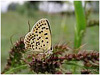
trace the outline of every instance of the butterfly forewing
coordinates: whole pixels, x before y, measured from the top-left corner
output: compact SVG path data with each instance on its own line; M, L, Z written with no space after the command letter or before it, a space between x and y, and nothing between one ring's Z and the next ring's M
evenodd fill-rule
M49 23L47 19L42 19L38 21L33 27L31 31L31 32L28 33L25 37L24 44L25 42L25 48L26 46L29 50L31 48L33 50L42 50L47 51L51 49L51 33Z

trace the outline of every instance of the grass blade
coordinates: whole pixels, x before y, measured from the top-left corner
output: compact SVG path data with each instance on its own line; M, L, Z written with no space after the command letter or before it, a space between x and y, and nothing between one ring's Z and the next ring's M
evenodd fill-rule
M82 6L82 2L80 1L74 1L75 12L76 20L75 33L74 46L74 48L79 48L81 45L82 40L86 27L86 22L84 8Z

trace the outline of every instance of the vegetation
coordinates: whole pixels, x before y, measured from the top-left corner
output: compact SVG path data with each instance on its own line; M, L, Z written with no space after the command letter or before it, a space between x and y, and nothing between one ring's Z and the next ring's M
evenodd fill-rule
M73 41L74 41L74 28L77 21L74 15L69 15L71 16L64 14L63 16L60 14L49 14L38 11L34 11L33 15L36 15L32 17L25 16L27 15L22 15L15 11L9 11L9 12L1 14L1 52L2 73L8 73L6 74L15 73L23 73L21 74L29 73L27 74L33 73L67 73L65 74L72 73L76 74L85 73L94 73L98 74L98 64L99 58L98 60L99 42L99 28L100 27L96 26L87 27L87 30L84 37L81 46L83 47L79 48L82 49L76 54L73 53L74 47ZM51 63L53 66L49 69L50 71L41 72L43 71L43 69L43 68L34 70L34 66L33 62L35 62L39 63L34 65L36 65L41 64L39 65L44 65L44 67L47 67L45 64L38 60L32 61L31 60L31 64L27 61L29 60L22 60L22 55L24 52L25 51L23 42L23 38L20 39L22 40L19 40L19 37L25 37L23 36L28 33L28 20L30 23L32 29L33 24L40 19L42 18L46 18L49 20L51 28L52 34L52 42L54 50L57 56L53 56L57 58L55 59L52 57L51 57L54 62L55 63L52 62ZM98 20L99 16L98 13L95 14L91 12L91 13L88 18L88 20L90 20L88 23L93 25L94 24L98 24L96 20L94 23L91 22L91 18L97 20ZM12 39L13 44L11 43L10 39ZM49 64L47 61L44 62L47 63L48 66ZM74 70L74 65L77 70ZM97 52L93 52L94 49ZM93 69L95 69L95 72L93 72ZM55 70L52 72L51 69ZM84 47L82 45L86 44ZM33 57L32 57L32 60L35 58ZM9 59L6 61L7 57ZM57 65L58 63L61 65ZM57 66L53 67L55 65ZM18 56L20 57L15 57ZM19 61L20 59L20 63ZM4 66L6 65L6 67ZM59 70L59 66L60 68ZM41 69L42 71L40 71ZM80 31L79 32L80 34ZM78 46L79 47L79 44ZM87 51L84 51L85 50ZM63 62L65 63L62 63ZM5 67L5 70L4 68Z
M74 42L75 48L79 48L81 45L81 44L83 37L84 34L86 29L86 23L85 12L82 6L82 2L80 1L75 1L74 4L75 5L75 9L76 21L75 34L75 44Z

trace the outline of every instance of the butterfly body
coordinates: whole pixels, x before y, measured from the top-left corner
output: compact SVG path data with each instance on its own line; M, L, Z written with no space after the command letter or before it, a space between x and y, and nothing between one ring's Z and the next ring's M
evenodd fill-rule
M51 32L49 23L47 19L42 19L38 21L33 27L31 31L27 34L26 35L24 40L25 48L26 49L30 49L37 52L42 53L51 53L52 49L51 51L52 48L50 47L52 47L51 42Z

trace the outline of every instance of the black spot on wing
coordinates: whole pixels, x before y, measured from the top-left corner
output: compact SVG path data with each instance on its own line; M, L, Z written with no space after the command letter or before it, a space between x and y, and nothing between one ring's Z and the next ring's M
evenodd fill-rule
M40 31L39 34L40 34L44 31Z
M32 45L32 47L33 49L34 45Z
M41 37L38 38L41 39Z
M33 37L32 35L30 38L30 41Z
M41 22L42 24L42 21Z
M46 28L47 31L49 28Z
M40 26L37 27L40 28Z
M40 21L39 24L41 24Z
M42 29L45 29L45 27L42 27Z
M36 42L36 46L40 45L40 42Z
M34 32L37 33L37 32L38 31Z
M34 33L31 34L34 35Z
M28 46L31 47L31 45Z
M43 41L44 40L40 41L43 42Z
M26 41L27 43L31 43L27 40Z
M48 37L44 38L47 39L48 39Z
M45 44L42 45L45 46Z
M32 38L33 42L35 38Z
M34 37L36 36L35 34Z
M41 33L43 32L42 30Z
M47 23L43 24L46 25L46 24Z
M41 31L38 33L41 34Z
M49 34L47 33L43 34L45 35Z

